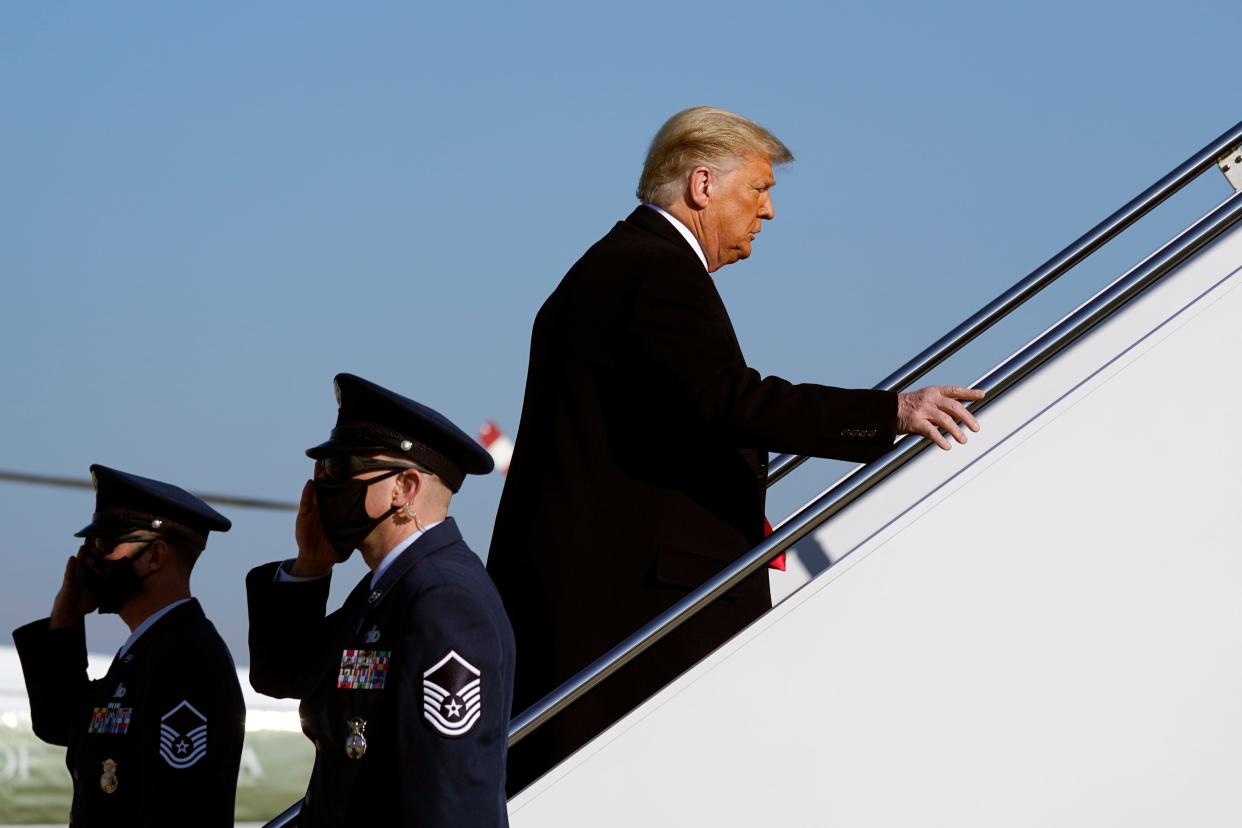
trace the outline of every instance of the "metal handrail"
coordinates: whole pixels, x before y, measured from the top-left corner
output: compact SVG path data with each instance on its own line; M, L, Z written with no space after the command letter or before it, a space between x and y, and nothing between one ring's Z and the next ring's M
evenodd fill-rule
M900 468L931 443L926 437L909 435L898 441L886 455L834 484L777 527L769 537L729 565L677 603L554 690L511 722L509 742L512 746L560 711L757 570ZM1242 218L1242 193L1235 193L1187 229L972 385L989 393L985 400L968 406L976 411L996 398Z
M1242 141L1242 122L1239 122L1096 226L982 308L876 385L875 390L901 391L943 362L1056 280L1101 247L1184 187ZM808 456L781 454L770 461L767 484L773 485L807 460Z
M854 469L777 526L770 536L512 720L508 733L511 747L725 593L906 464L932 443L924 437L908 434L878 460ZM971 385L987 391L986 399L966 406L973 411L980 410L1229 228L1242 219L1242 191L1229 198ZM1242 121L1101 224L885 379L876 389L895 390L926 373L1182 187L1242 139ZM771 465L769 486L802 462L807 458L781 454ZM283 828L294 824L302 804L298 801L264 827Z

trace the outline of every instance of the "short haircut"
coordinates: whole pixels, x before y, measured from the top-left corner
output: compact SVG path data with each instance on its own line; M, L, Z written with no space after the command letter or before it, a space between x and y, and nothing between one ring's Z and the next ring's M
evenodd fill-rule
M165 542L179 566L187 577L191 574L193 569L203 550L179 538L166 533L158 536Z
M767 129L738 114L716 107L694 107L675 114L662 126L653 139L646 157L636 194L641 201L662 206L670 206L683 194L688 173L697 166L704 165L718 171L727 171L750 155L766 156L773 165L793 162L794 157L790 150Z

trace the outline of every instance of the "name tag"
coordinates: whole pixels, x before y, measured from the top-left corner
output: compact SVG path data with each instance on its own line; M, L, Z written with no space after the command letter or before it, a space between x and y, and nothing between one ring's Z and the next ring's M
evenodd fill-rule
M104 707L94 707L92 718L88 728L88 734L126 734L132 715L132 708L121 708L120 703L114 702Z
M391 651L385 650L343 650L338 676L337 689L364 690L383 690L390 662Z

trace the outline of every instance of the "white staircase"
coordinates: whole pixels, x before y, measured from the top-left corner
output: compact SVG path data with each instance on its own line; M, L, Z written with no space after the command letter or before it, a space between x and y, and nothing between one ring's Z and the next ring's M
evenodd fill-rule
M802 587L808 572L773 573L774 594L785 599L773 611L510 802L513 828L636 826L1242 826L1242 437L1242 223L1236 225L982 410L982 432L950 453L926 450L815 531L834 565Z

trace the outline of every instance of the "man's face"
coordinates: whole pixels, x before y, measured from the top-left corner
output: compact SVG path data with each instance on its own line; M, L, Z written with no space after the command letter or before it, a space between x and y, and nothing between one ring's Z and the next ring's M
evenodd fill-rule
M710 271L750 256L752 242L761 229L761 221L774 219L774 210L770 191L775 182L771 162L766 156L750 156L732 170L715 177L710 192L710 200L703 216L706 245L704 252L707 258Z

